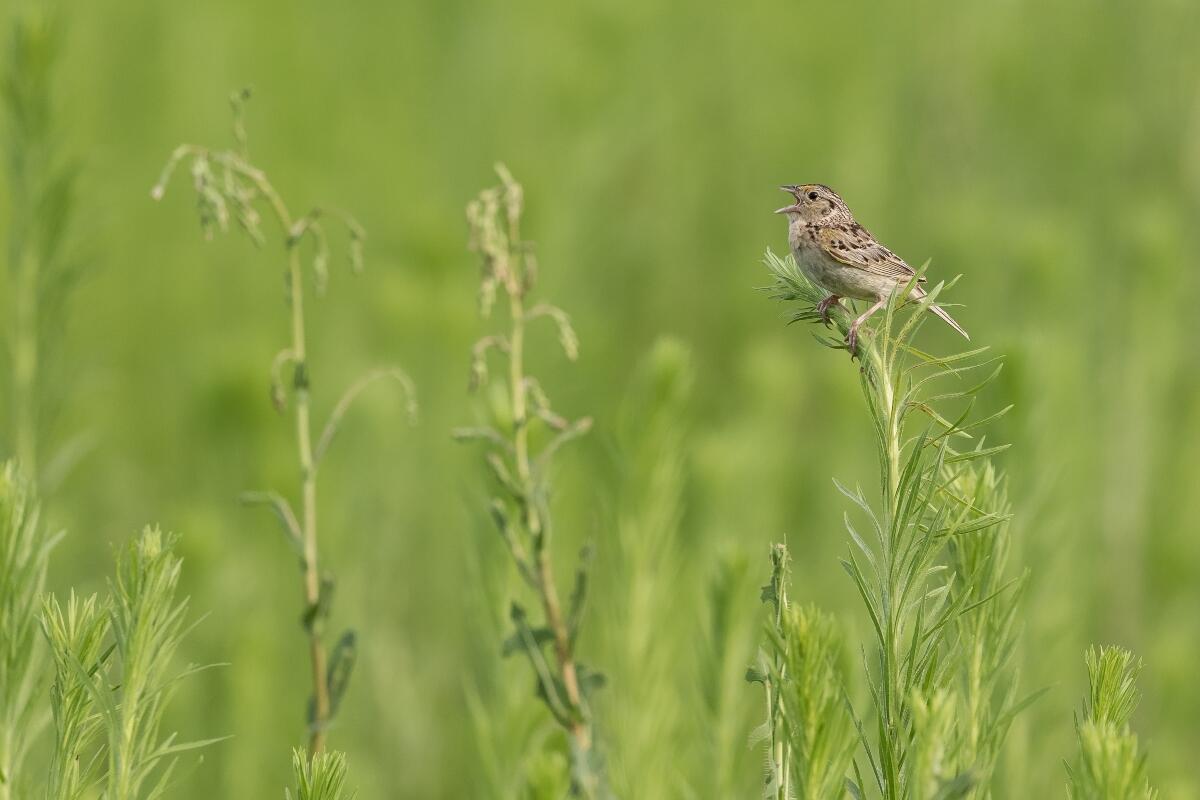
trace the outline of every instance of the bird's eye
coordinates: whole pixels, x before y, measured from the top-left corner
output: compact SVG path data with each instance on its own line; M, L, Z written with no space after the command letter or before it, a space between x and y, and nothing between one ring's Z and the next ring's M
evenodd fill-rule
M817 200L818 196L817 192L813 191L808 193L808 199L813 200Z

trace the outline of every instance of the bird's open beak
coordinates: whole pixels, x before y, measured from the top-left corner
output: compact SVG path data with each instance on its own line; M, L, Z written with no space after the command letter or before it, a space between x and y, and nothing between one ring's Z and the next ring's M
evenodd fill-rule
M777 209L774 213L778 214L792 212L800 212L799 203L798 203ZM800 187L796 185L782 185L780 189L793 195L797 197Z

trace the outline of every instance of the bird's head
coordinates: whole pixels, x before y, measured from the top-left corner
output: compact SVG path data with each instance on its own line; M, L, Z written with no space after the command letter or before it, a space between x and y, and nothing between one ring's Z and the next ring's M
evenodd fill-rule
M779 188L792 195L795 201L793 204L777 209L775 213L787 214L790 220L800 220L806 223L827 223L850 217L849 209L839 195L827 186L820 184L806 184L802 185L785 185Z

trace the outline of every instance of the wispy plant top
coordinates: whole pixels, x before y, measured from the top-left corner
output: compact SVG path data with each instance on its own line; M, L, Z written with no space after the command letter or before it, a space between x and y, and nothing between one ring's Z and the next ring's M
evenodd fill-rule
M201 228L206 238L210 238L217 232L227 232L235 223L258 245L265 243L260 206L265 204L267 213L276 217L284 232L286 245L290 251L306 238L314 245L311 266L314 282L319 293L324 291L329 277L330 249L323 218L330 217L343 224L348 235L348 260L353 272L363 269L363 246L366 236L364 229L350 214L335 208L316 207L296 219L263 171L250 160L244 117L244 105L250 96L249 89L232 94L234 148L217 149L191 144L182 144L173 151L150 195L155 199L161 199L173 174L182 163L189 162Z
M503 165L496 166L502 185L484 190L466 207L470 231L469 247L481 256L482 271L479 294L479 311L484 318L490 317L500 289L505 293L511 326L509 332L486 335L477 341L472 350L469 388L474 391L489 381L489 357L496 351L507 358L510 408L507 409L512 436L507 438L493 428L472 428L455 430L456 439L480 438L497 446L489 460L496 465L510 462L517 479L529 487L531 504L521 512L533 531L542 528L539 506L544 502L544 477L551 458L564 443L589 431L592 423L590 416L571 421L556 413L540 382L527 372L524 359L526 324L545 318L554 324L564 355L573 362L578 356L578 339L565 310L546 302L527 306L528 295L534 290L538 277L538 266L532 245L521 238L520 223L524 202L522 189ZM534 422L542 424L552 435L536 455L530 451L529 434Z

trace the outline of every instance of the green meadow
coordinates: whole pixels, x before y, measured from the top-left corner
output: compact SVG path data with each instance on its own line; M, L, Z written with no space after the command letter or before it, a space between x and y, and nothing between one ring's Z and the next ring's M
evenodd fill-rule
M973 435L971 447L1005 444L973 478L1003 507L1007 578L1017 578L1007 672L1034 701L1013 718L986 785L936 797L1063 797L1091 704L1085 653L1092 644L1128 647L1143 663L1131 723L1148 777L1163 799L1200 796L1194 756L1200 749L1200 314L1200 5L1181 1L837 3L493 0L332 3L15 2L2 6L5 176L0 193L0 459L18 458L40 497L43 535L66 531L48 554L44 592L113 595L115 648L104 665L113 692L127 691L137 648L119 643L120 625L136 620L140 557L153 577L173 564L137 534L148 524L179 535L177 604L187 597L184 626L162 635L177 648L152 677L215 664L178 682L161 710L161 736L220 741L180 752L163 797L336 797L295 788L291 749L309 744L312 636L331 661L323 744L344 754L358 798L564 797L586 761L616 798L759 798L774 762L756 729L771 719L746 671L767 656L760 678L784 681L806 657L786 650L788 624L812 630L845 682L826 692L825 720L851 702L872 739L876 631L842 559L857 554L844 519L867 525L834 479L877 509L889 507L867 386L873 364L813 340L838 333L792 317L812 300L801 292L783 302L764 253L788 254L781 184L830 184L875 235L935 283L960 278L939 297L1002 370L975 393L975 419L1013 406ZM52 686L88 676L56 662L35 620L26 776L37 799L53 757ZM481 240L480 191L501 185L500 161L524 189L517 236L500 189L491 251ZM790 552L789 602L808 611L789 622L761 598L779 541ZM503 265L535 272L524 310L534 316L517 347ZM183 159L158 203L150 193L180 143L212 148L207 179ZM544 553L570 640L568 676L538 581ZM313 475L321 567L304 572L305 474ZM967 345L932 317L911 340L921 353L953 354ZM281 229L265 194L243 195L262 218L246 220L237 193L265 174L290 212ZM267 504L246 504L245 491L277 491L297 519L298 540ZM297 405L311 406L315 477L298 450ZM131 712L97 680L89 691L107 725ZM529 582L496 525L495 498L536 575ZM898 716L918 740L940 717L916 701ZM78 797L144 798L151 788L122 789L111 775ZM528 376L529 429L514 424L513 375ZM6 632L45 614L40 601L0 615ZM372 380L343 408L342 389L394 365L404 381ZM295 359L295 290L303 294L304 353ZM864 796L928 797L913 784L890 796L869 779ZM580 559L586 562L586 602L573 603ZM478 379L479 341L498 338ZM362 271L347 261L362 228ZM324 450L320 435L331 414L339 423ZM480 318L481 281L495 308ZM229 97L249 86L239 117Z

